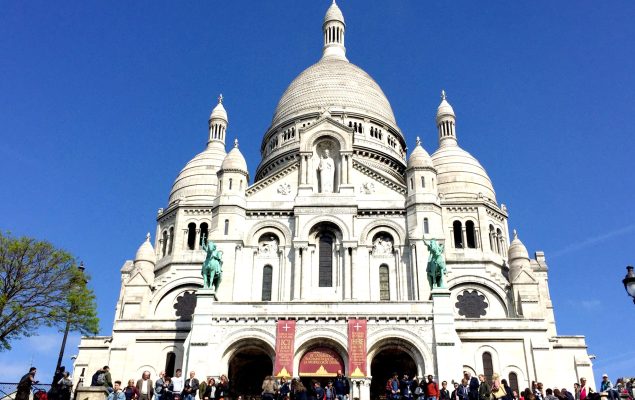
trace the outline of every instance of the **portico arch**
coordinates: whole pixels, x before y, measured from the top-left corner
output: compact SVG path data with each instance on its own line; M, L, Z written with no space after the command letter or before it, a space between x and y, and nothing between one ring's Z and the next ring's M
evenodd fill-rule
M275 352L273 348L267 343L260 339L253 338L251 339L243 339L235 343L229 348L228 348L223 356L223 360L227 360L227 375L235 391L234 395L250 396L259 395L262 391L262 383L265 377L273 373L273 367Z

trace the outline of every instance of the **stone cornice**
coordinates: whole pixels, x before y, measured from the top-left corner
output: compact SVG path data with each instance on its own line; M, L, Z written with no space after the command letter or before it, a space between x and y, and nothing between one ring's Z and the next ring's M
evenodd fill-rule
M267 178L256 182L250 187L246 190L246 196L248 197L263 189L268 186L272 184L276 181L288 175L299 168L299 162L293 162L293 163L282 169L276 173L267 177ZM293 158L295 161L295 156Z

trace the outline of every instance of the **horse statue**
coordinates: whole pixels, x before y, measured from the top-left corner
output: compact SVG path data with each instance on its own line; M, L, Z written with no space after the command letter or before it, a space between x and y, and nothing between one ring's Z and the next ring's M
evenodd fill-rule
M202 244L202 249L206 251L206 258L203 264L201 273L204 280L204 288L217 290L221 281L222 275L222 251L218 250L216 244L211 241L208 242L205 237L203 237Z
M430 242L426 242L425 238L423 238L423 242L427 246L429 253L429 257L426 271L427 273L428 281L432 289L437 288L446 288L445 277L447 270L443 255L444 245L440 244L434 239L430 240Z

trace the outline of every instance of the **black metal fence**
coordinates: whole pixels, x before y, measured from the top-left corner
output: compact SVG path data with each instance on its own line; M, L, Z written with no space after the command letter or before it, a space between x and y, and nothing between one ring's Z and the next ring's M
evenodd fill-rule
M0 382L0 400L14 400L16 396L17 389L18 383L16 382ZM37 384L32 386L32 393L34 394L40 391L44 391L46 394L51 388L51 384Z

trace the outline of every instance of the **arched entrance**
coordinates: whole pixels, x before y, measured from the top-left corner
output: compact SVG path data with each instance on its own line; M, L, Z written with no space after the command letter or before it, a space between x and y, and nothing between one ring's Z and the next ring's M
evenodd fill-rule
M408 352L398 346L391 346L383 349L376 354L372 360L371 365L372 380L371 381L370 394L371 400L386 399L386 393L385 389L388 379L392 378L393 374L397 373L400 380L406 373L411 379L417 375L418 370L416 362Z
M346 374L343 359L337 351L329 347L321 346L316 346L305 352L300 359L299 368L299 375L303 384L310 390L313 386L315 382L319 382L322 387L325 387L329 380L333 380L337 375L337 371L342 371L343 374Z
M262 384L265 377L273 373L273 367L272 354L268 354L265 350L269 350L269 346L262 342L254 340L244 344L237 349L232 355L229 361L228 368L228 378L230 381L230 392L235 399L238 395L247 396L259 396L262 391Z

